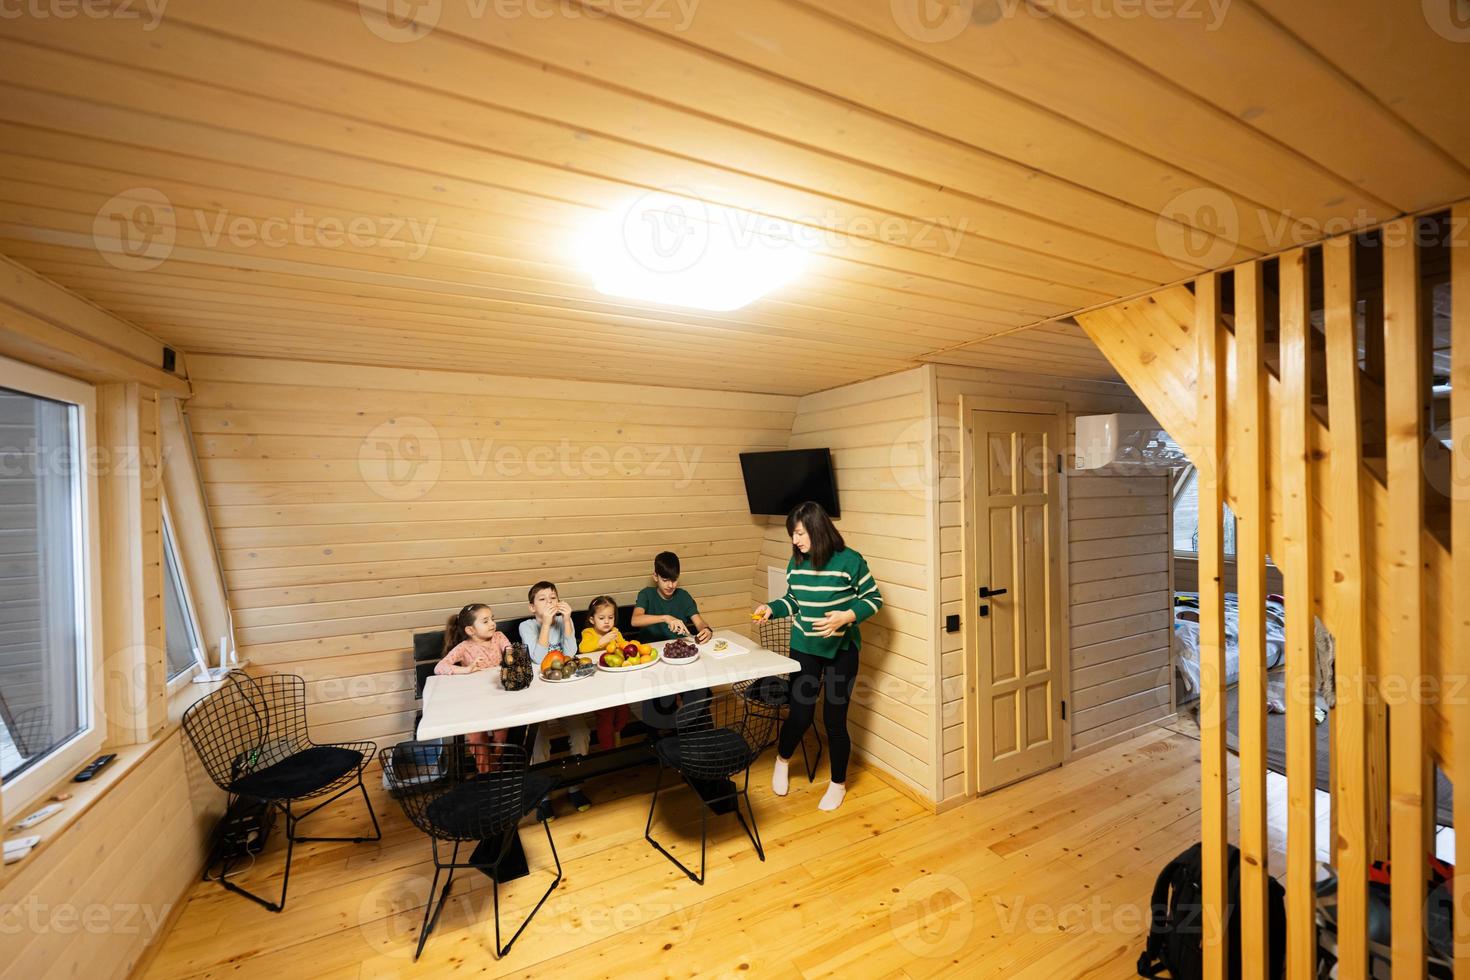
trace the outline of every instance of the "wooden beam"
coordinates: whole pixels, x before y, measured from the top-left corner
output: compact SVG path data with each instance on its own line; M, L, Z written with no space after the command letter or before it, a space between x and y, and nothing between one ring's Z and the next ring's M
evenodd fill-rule
M166 665L163 631L160 487L157 393L136 384L110 384L98 386L98 445L106 465L98 475L100 528L101 622L104 657L104 690L109 746L144 743L157 736L167 722Z
M1288 805L1286 901L1287 905L1287 970L1294 978L1315 976L1315 795L1316 791L1315 656L1315 561L1318 544L1311 536L1313 467L1308 420L1311 412L1312 382L1309 325L1310 308L1305 249L1296 249L1280 257L1280 333L1279 360L1282 386L1280 468L1285 548L1281 560L1285 581L1286 663L1285 667Z
M161 370L164 345L130 324L0 254L0 353L97 384L139 382L169 394L186 397L191 393L187 380Z
M1230 430L1230 481L1236 495L1238 602L1238 696L1240 783L1241 976L1246 980L1264 980L1269 939L1267 914L1268 859L1266 751L1265 570L1269 512L1266 490L1267 430L1264 410L1263 293L1260 264L1252 262L1235 268L1235 335L1237 358L1231 406L1235 423Z
M1195 325L1198 347L1197 426L1200 442L1191 456L1198 468L1200 639L1201 698L1202 898L1204 909L1204 975L1207 980L1223 980L1228 974L1228 943L1223 927L1228 898L1226 855L1228 843L1228 776L1225 739L1225 725L1222 502L1225 372L1220 354L1222 326L1220 318L1218 275L1210 272L1196 281Z
M1392 646L1382 658L1389 710L1390 848L1393 873L1391 886L1393 977L1422 979L1426 968L1426 947L1423 918L1427 879L1424 809L1429 762L1423 728L1424 618L1422 601L1424 492L1421 460L1424 434L1423 408L1426 396L1419 315L1419 263L1414 234L1415 218L1388 223L1384 230L1384 309L1388 509L1379 551L1389 557L1387 602Z
M1331 545L1336 675L1333 812L1337 833L1339 971L1343 980L1361 980L1367 976L1367 871L1370 858L1367 778L1367 690L1370 680L1365 646L1368 634L1364 599L1365 571L1364 508L1353 239L1344 236L1324 244L1324 300L1327 352L1331 495L1334 516Z
M1470 227L1470 204L1461 204L1453 209L1451 253L1452 451L1452 573L1455 616L1451 643L1457 654L1453 668L1460 678L1470 677ZM1452 715L1453 761L1450 779L1458 789L1453 802L1455 826L1463 831L1456 834L1455 855L1457 868L1470 869L1470 760L1470 710L1462 703ZM1470 977L1470 870L1454 878L1455 973Z

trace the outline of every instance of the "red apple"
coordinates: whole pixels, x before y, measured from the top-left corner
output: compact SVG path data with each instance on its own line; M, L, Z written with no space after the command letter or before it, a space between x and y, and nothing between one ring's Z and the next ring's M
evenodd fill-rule
M629 641L623 648L624 655L629 656L636 656L639 652L638 644Z

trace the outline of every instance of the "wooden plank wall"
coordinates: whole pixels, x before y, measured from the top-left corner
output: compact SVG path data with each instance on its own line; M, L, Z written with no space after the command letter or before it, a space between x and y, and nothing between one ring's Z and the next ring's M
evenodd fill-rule
M1172 644L1169 513L1170 476L1136 469L1115 468L1110 474L1069 469L1069 539L1070 629L1072 668L1069 716L1073 751L1095 748L1173 714Z
M1191 555L1181 555L1175 554L1172 564L1175 590L1183 592L1199 592L1198 557ZM1268 562L1265 568L1266 582L1266 590L1268 594L1285 595L1284 578L1281 571L1275 564ZM1233 556L1223 560L1223 582L1227 593L1237 591L1237 565Z
M803 397L798 404L790 435L790 448L831 447L838 485L841 516L837 523L847 543L865 556L884 596L884 608L863 626L862 671L849 718L855 751L929 800L936 799L935 716L936 711L933 535L927 437L932 421L927 368L920 368ZM771 518L753 580L754 598L766 598L768 568L784 569L792 551L781 518Z
M545 577L576 607L605 592L626 603L650 580L653 555L666 547L682 555L685 584L714 626L749 626L751 577L765 525L749 514L737 459L742 449L785 448L791 436L795 398L597 381L596 359L552 348L546 380L470 373L484 362L445 363L445 372L209 356L190 359L197 394L187 407L243 656L258 669L299 673L308 679L313 734L323 739L368 738L386 743L409 735L414 709L409 658L412 632L441 627L446 616L468 601L488 601L501 617L525 615L527 586Z
M1088 705L1072 725L1073 749L1088 748L1168 712L1157 712L1158 690L1168 691L1167 670L1157 685L1145 681L1160 648L1167 650L1168 623L1150 626L1167 607L1168 546L1155 531L1142 530L1135 540L1112 541L1088 536L1100 533L1094 517L1142 506L1148 516L1167 515L1167 479L1153 476L1083 476L1072 469L1073 455L1069 450L1069 594L1066 608L1073 648L1072 695ZM1065 401L1070 439L1077 414L1146 411L1125 385L1019 374L1014 372L938 365L935 385L939 462L939 527L942 615L973 615L962 593L962 562L959 398L961 394L1015 401ZM952 799L964 793L963 633L939 633L942 686L942 799ZM1151 635L1164 642L1135 649L1137 635ZM1106 595L1109 580L1132 592ZM1108 616L1113 608L1131 610L1126 616ZM1106 567L1116 569L1097 578L1091 572ZM1118 561L1134 571L1124 574L1116 571ZM1124 603L1111 608L1094 604L1103 601ZM1134 527L1168 527L1159 521Z
M172 909L196 880L218 810L219 794L211 787L202 794L190 788L208 785L177 728L68 827L63 837L18 866L0 889L0 929L4 937L6 977L68 976L117 979L129 976L150 943L166 924Z

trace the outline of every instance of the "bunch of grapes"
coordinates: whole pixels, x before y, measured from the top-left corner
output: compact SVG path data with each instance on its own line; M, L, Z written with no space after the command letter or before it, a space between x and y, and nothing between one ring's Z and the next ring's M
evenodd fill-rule
M663 652L665 659L685 659L698 655L698 648L694 642L686 638L681 638L672 641L666 645Z

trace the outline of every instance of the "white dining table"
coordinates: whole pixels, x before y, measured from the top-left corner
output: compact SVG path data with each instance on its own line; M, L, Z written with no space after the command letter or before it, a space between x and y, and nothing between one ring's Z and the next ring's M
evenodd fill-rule
M559 683L543 680L537 665L530 686L520 691L508 691L501 685L500 670L485 670L467 674L430 676L424 686L422 716L416 734L422 740L523 726L705 688L714 688L742 681L792 673L799 669L793 659L759 647L756 642L731 630L718 630L700 649L699 659L685 663L664 660L663 648L669 641L655 642L660 658L649 666L623 672L598 671L591 678ZM723 639L728 646L725 652L714 651L715 641Z

